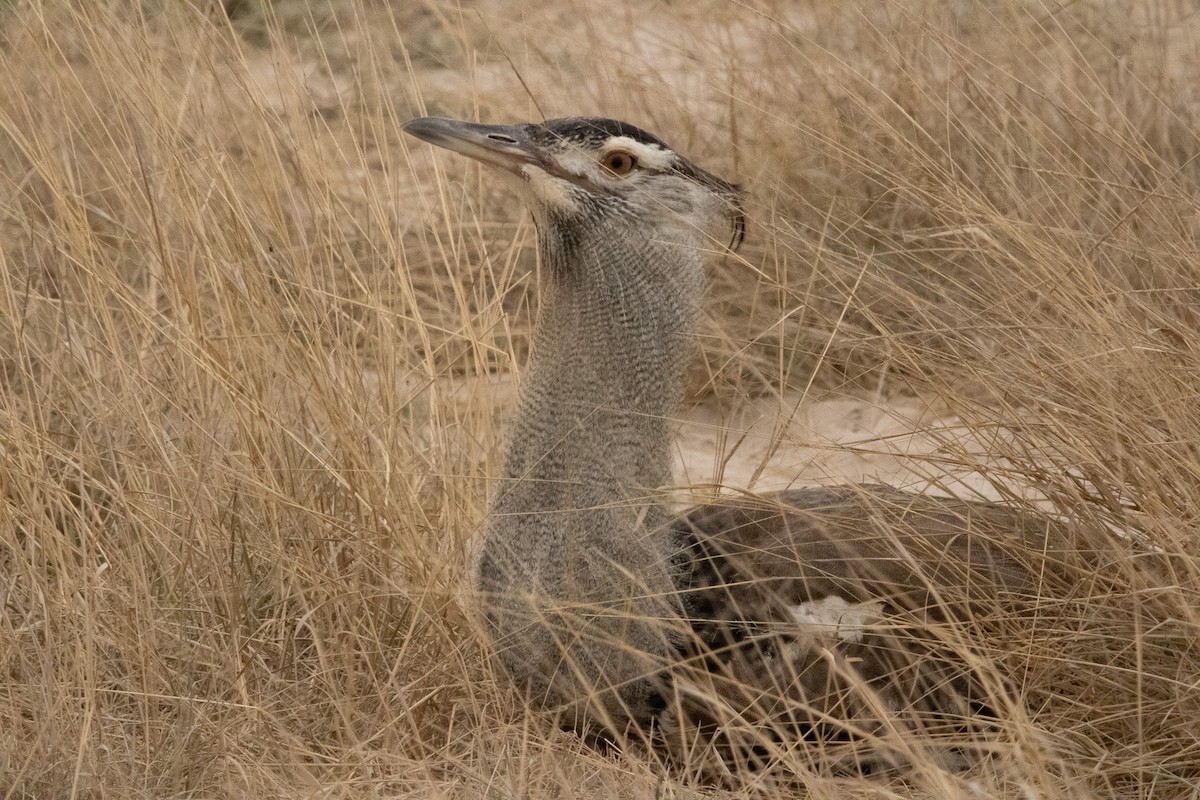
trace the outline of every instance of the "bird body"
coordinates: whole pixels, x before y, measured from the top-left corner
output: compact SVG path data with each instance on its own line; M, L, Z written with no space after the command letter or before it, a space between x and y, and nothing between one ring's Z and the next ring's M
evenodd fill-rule
M999 597L1031 594L1034 580L1027 553L1046 552L1047 524L1003 507L928 498L875 486L816 488L671 513L661 490L671 484L671 420L679 406L710 257L744 232L739 190L681 157L656 137L624 122L587 118L500 127L425 117L405 124L408 134L473 157L513 176L535 218L542 265L533 352L483 541L476 577L485 619L498 659L530 700L563 710L574 725L596 724L616 737L631 730L677 731L681 741L700 728L732 749L788 736L813 738L832 725L834 738L871 738L892 710L912 708L962 718L970 713L960 675L947 673L949 643L914 635ZM729 733L734 722L757 719L746 742Z

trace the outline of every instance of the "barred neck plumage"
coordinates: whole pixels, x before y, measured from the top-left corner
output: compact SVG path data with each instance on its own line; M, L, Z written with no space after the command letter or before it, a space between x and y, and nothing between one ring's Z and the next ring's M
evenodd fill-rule
M606 517L616 503L642 507L637 513L645 519L655 490L671 480L670 421L680 401L682 373L693 344L690 335L702 281L702 257L694 250L639 238L612 239L604 226L594 226L568 249L556 236L556 228L541 222L540 242L543 262L539 312L533 351L510 436L503 475L494 510L499 513L601 508ZM599 535L628 537L629 531L604 532L589 524L584 528ZM650 518L662 516L650 507Z

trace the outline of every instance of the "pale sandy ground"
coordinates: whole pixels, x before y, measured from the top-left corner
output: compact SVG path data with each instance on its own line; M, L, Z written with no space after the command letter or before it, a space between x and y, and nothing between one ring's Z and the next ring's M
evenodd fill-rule
M806 486L851 483L880 483L911 491L970 499L999 501L1017 496L1030 503L1044 502L1043 496L1012 473L1002 459L991 456L998 448L931 399L862 397L813 392L806 396L797 392L780 396L734 400L716 395L686 406L680 415L675 451L675 477L679 505L711 499L714 494L762 493ZM504 431L519 387L512 375L492 375L480 378L439 382L438 391L453 397L460 410L494 404ZM1004 437L1004 431L994 431L991 437Z
M682 486L718 485L725 491L765 492L810 485L855 482L875 482L915 491L997 501L1003 496L995 483L1004 464L987 461L988 444L967 429L957 417L936 410L936 404L915 398L877 399L841 396L788 394L781 397L750 400L725 410L713 401L693 407L681 422L676 457L676 473ZM1037 496L1010 478L1004 478L1004 487L1031 500ZM961 463L968 455L978 459L974 465Z

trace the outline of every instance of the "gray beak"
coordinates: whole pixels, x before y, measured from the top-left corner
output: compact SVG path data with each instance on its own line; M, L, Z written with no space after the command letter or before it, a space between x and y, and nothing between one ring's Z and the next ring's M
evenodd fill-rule
M408 121L402 127L403 131L431 144L465 155L481 162L499 167L520 175L522 166L538 162L523 125L506 126L475 123L435 117L423 117Z

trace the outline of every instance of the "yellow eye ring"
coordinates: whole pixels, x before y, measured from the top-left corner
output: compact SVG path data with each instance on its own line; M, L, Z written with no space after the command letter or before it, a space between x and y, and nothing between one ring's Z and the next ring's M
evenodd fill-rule
M605 154L601 161L601 165L608 171L615 175L621 176L631 173L637 166L637 159L633 154L623 150L615 150Z

